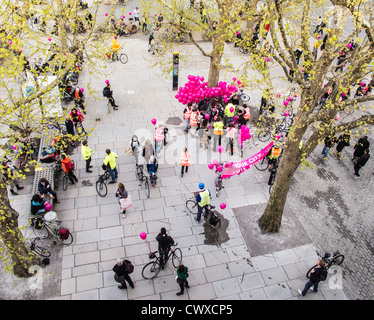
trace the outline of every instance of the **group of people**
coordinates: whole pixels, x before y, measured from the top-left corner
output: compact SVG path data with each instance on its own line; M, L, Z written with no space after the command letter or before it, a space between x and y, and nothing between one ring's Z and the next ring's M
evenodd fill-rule
M370 143L367 136L362 136L357 142L354 147L354 151L353 155L352 160L354 164L354 174L356 178L360 177L359 170L366 164L370 157L369 150ZM350 134L348 130L341 135L337 139L334 135L325 137L324 142L324 147L322 151L323 159L327 158L328 153L333 146L337 143L336 148L336 157L341 157L341 152L345 147L350 145Z
M118 287L120 289L127 289L126 281L130 286L132 288L134 288L134 283L129 275L134 271L134 267L130 261L126 259L118 258L116 263L112 270L115 272L114 278L116 282L121 283ZM168 235L166 230L163 226L159 233L156 237L158 244L158 250L160 257L160 261L161 267L163 270L167 262L170 250L172 245L174 245L174 241L172 237ZM184 294L184 289L189 288L189 284L187 278L189 277L188 268L182 264L180 264L177 269L176 272L177 275L176 280L180 287L180 291L176 293L177 296Z
M213 139L213 150L217 152L217 146L222 144L222 137L226 134L227 141L226 146L226 151L230 150L231 155L233 155L234 147L234 141L237 135L237 131L242 125L246 125L250 119L250 107L246 104L242 104L238 95L234 94L226 104L222 98L214 97L209 100L208 99L204 99L198 103L188 103L184 109L183 113L183 117L185 121L184 130L187 134L190 130L194 130L193 134L197 134L200 140L200 147L204 146L207 150L211 140Z

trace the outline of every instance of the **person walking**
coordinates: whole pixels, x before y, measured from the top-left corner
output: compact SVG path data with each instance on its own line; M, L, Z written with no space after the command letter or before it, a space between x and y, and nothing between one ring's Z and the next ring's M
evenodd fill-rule
M223 127L224 127L221 117L217 117L217 119L213 124L213 150L216 151L217 151L217 141L219 146L221 143L223 132Z
M336 137L334 136L326 136L324 140L324 147L322 151L323 159L326 159L329 151L334 145L336 140Z
M354 148L355 152L354 150L352 161L354 161L354 163L357 163L358 159L363 155L365 150L368 149L369 149L370 144L367 136L362 136L355 145Z
M50 198L55 200L55 203L60 203L60 201L58 201L56 192L53 190L50 184L46 178L41 178L38 183L38 191L43 199L45 196L49 196Z
M118 110L118 104L117 106L113 97L113 91L111 89L111 85L107 79L107 84L105 88L104 86L103 92L103 96L107 98L108 98L109 101L111 105L114 110Z
M357 161L354 166L354 168L356 179L359 177L360 177L359 170L366 164L370 157L369 153L369 149L366 149L365 148L364 153Z
M185 151L181 153L180 161L181 169L181 177L183 177L184 173L184 169L186 173L188 172L188 168L190 165L190 159L191 155L188 151L187 147L185 147L184 150Z
M63 170L67 175L72 184L76 184L74 183L79 181L78 180L74 173L74 164L72 163L70 158L64 153L62 153L60 157L61 159L61 165Z
M344 148L345 147L350 145L350 134L347 130L345 133L341 135L338 139L338 143L336 149L337 153L336 155L337 159L339 156L341 159L340 153L341 155L341 152Z
M145 142L142 152L142 156L143 156L147 164L148 163L149 163L150 158L153 154L154 156L154 148L152 143L150 139L147 139Z
M75 133L74 128L74 124L70 115L66 115L65 124L67 134L71 136L70 141L71 145L74 146L75 146L74 139Z
M183 112L185 121L185 125L184 130L186 132L188 132L189 122L190 124L190 119L192 111L192 103L188 103L186 107Z
M131 273L133 269L133 265L132 264L129 260L118 258L117 261L116 265L112 269L115 273L114 277L115 281L121 283L121 285L117 287L120 289L127 289L127 287L126 283L127 281L131 288L134 288L134 284L132 280L129 275L129 273Z
M127 204L124 208L121 202L121 200L127 199L130 200L128 192L127 192L123 183L119 183L118 186L118 188L115 194L115 195L118 199L119 204L121 209L121 212L122 214L126 214L126 209L132 205ZM132 201L128 201L129 203Z
M18 190L22 190L24 187L19 186L19 182L17 178L16 177L16 173L14 172L14 168L11 164L11 161L7 159L5 160L4 160L2 164L3 166L2 171L3 175L9 184L10 188L10 191L12 195L18 195L18 194L15 190L14 192L14 187L18 188L16 189Z
M178 283L180 287L180 291L177 293L175 294L178 296L184 294L184 288L189 288L189 285L187 279L189 276L188 271L188 267L187 267L182 264L178 266L177 273L177 283Z
M133 156L135 160L136 165L138 164L138 160L141 146L137 136L135 135L134 134L129 144L129 148L130 146L133 153Z
M236 129L233 122L231 122L230 121L229 126L226 132L226 137L228 140L227 144L226 145L226 151L230 151L230 154L233 155L234 143L234 142L236 135Z
M84 117L80 111L75 107L73 107L70 114L71 118L75 128L76 133L80 133L78 131L78 123L82 130L85 134L86 132L84 128L82 123L84 119Z
M324 272L327 272L325 268L325 262L322 259L318 260L317 265L312 271L310 277L303 290L298 289L299 294L303 296L305 296L309 289L311 289L315 292L317 292L319 283Z
M205 187L204 183L200 183L199 186L200 191L198 193L196 197L196 201L198 202L198 211L197 215L195 219L199 224L201 220L201 216L203 209L207 210L207 206L210 205L211 194L209 190L205 188Z
M106 149L106 152L107 156L105 157L103 161L103 165L106 166L107 169L110 175L112 180L108 183L111 184L115 183L118 176L117 164L116 163L116 158L118 158L118 155L110 150L111 149Z
M83 158L86 162L86 172L91 173L93 172L90 170L89 169L93 167L90 165L91 161L91 155L92 155L94 151L88 147L88 141L86 140L85 139L82 143L81 151Z
M171 236L167 234L166 229L162 227L159 233L156 237L157 243L158 241L158 250L160 254L160 262L162 269L163 269L165 265L168 258L168 254L170 250L170 247L174 244L174 240Z
M86 112L84 104L85 99L83 94L84 90L83 88L78 88L78 86L75 90L75 97L74 95L75 101L75 107L78 108L78 107L82 109L83 113L86 114Z

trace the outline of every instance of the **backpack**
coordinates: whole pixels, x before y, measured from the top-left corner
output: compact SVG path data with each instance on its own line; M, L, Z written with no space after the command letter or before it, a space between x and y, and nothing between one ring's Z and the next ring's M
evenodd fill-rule
M320 280L321 281L325 281L327 278L328 273L327 268L324 267L321 273Z
M65 165L66 170L69 172L74 170L75 168L75 167L74 163L70 162L67 162Z
M124 261L126 264L127 273L130 274L134 271L134 267L132 263L128 260L124 260Z
M104 87L103 92L103 96L106 97L110 97L110 89L108 87Z

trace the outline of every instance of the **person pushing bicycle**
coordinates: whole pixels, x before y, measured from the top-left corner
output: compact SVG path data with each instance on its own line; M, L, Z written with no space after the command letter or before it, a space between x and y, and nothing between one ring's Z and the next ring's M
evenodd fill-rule
M168 258L168 254L170 250L171 245L173 245L174 241L172 237L168 235L167 236L166 229L162 227L159 234L157 235L156 239L158 242L158 250L160 254L160 261L162 268L163 269L166 262Z
M199 186L200 191L199 192L196 197L196 201L198 202L198 211L197 216L195 220L199 223L200 223L201 217L202 212L205 207L205 212L207 212L207 208L210 204L211 194L209 190L205 188L205 187L204 183L200 183Z

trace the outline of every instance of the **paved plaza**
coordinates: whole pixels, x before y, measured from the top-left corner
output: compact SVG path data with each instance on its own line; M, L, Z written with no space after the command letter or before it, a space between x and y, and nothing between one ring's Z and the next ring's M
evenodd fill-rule
M149 67L148 38L139 34L120 40L130 61L124 66L118 62L108 65L108 75L119 110L108 114L106 103L101 94L105 79L97 79L85 69L80 76L78 85L83 88L88 82L98 93L99 100L86 95L85 126L96 125L96 129L88 139L88 144L95 152L92 157L93 173L86 173L79 145L70 156L76 163L78 183L58 192L60 203L53 206L59 217L75 236L73 244L65 247L53 246L54 255L49 266L44 269L44 276L38 279L18 279L16 288L12 285L13 277L3 275L6 290L0 289L0 299L28 299L101 300L170 300L174 299L263 300L322 300L373 299L373 272L369 269L373 264L373 213L370 209L373 166L371 159L362 171L361 179L353 180L353 167L350 162L351 147L345 148L343 160L336 160L331 154L326 162L320 159L321 146L310 157L316 165L315 169L297 170L291 187L280 233L275 235L261 235L256 222L269 197L267 181L269 173L253 169L224 181L224 189L219 198L214 195L214 173L206 165L213 159L218 159L220 154L199 147L198 137L183 132L183 123L175 124L182 116L183 107L174 97L171 79L166 79L156 74L156 70ZM136 180L134 160L124 153L133 134L137 134L144 145L144 139L153 137L152 117L168 126L170 140L159 161L158 182L148 199ZM147 241L152 251L157 250L156 235L164 226L183 252L183 264L189 267L189 287L182 296L176 296L179 287L175 280L175 270L170 261L154 280L144 280L141 275L142 268L149 260L147 243L138 236L142 231L147 233ZM119 175L118 182L123 182L134 203L125 216L121 215L119 205L114 195L118 184L108 185L109 191L105 198L96 195L95 185L107 147L118 154ZM223 225L218 233L203 223L198 224L185 208L185 202L198 188L199 182L204 182L213 194L212 204L219 208L220 203L225 202L227 207L219 211L223 216ZM306 272L318 259L315 251L332 251L338 249L347 256L340 270L320 285L320 291L301 297L297 290L303 288L307 280ZM187 44L180 49L180 54L188 54L189 60L180 66L179 85L184 85L189 74L207 77L209 62L193 45ZM135 284L135 289L119 290L112 269L118 257L129 259L136 267L131 277ZM12 205L20 214L20 224L26 224L29 217L29 206L31 195L31 181L19 196L10 196ZM179 154L186 145L191 152L193 164L182 179L180 175ZM246 144L244 158L257 153L265 144L258 142L254 134L256 128L251 124L252 139ZM237 67L243 59L230 43L225 48L225 57ZM252 114L255 118L261 95L261 90L250 92ZM239 70L235 73L221 72L227 80L243 71ZM223 151L221 160L236 161L237 157L230 157ZM25 235L32 236L30 228L26 228Z

